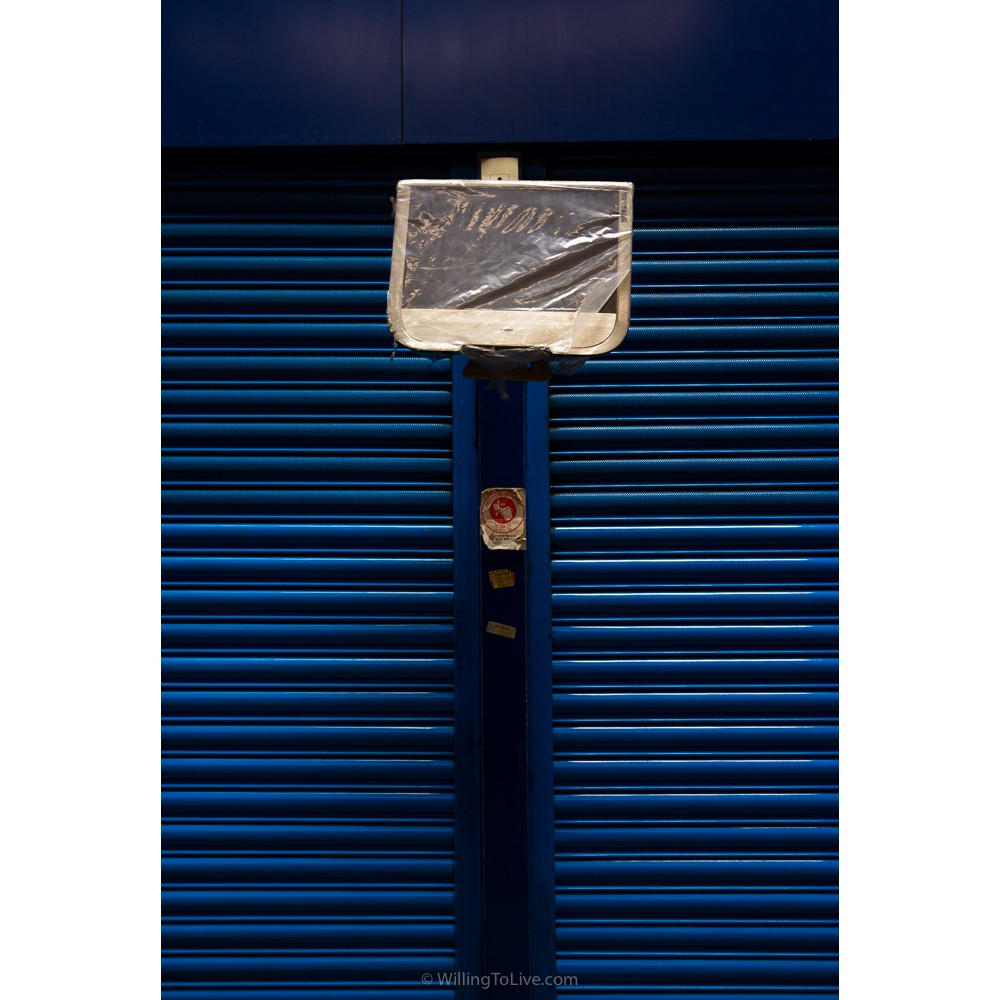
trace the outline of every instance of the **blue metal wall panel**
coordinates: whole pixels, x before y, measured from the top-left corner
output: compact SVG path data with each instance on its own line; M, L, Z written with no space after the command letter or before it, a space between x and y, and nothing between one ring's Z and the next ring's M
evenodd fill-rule
M632 327L621 349L552 384L550 433L552 481L556 931L557 971L580 979L558 995L608 998L781 997L787 1000L833 996L836 991L836 219L835 157L823 148L733 148L711 153L556 158L549 176L565 178L637 181Z
M553 0L470 5L462 0L405 0L404 5L403 121L405 142L504 142L829 139L837 137L838 8L836 0Z
M401 0L171 0L162 7L162 134L164 146L235 146L393 144L401 143Z
M369 159L323 156L270 164L240 156L167 160L165 196L164 449L164 991L177 1000L451 996L452 990L420 984L421 973L455 968L455 753L452 471L452 379L449 367L408 356L394 358L384 314L391 236L390 203L397 168ZM437 172L436 160L409 169Z
M196 147L593 141L736 140L830 138L837 136L837 0L545 0L471 5L461 0L170 0L162 11L162 144Z

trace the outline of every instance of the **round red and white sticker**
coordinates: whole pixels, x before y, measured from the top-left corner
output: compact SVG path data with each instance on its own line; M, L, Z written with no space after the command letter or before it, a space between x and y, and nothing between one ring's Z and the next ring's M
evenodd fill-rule
M512 489L494 489L486 491L483 495L481 507L481 520L484 527L489 531L500 534L516 533L523 523L525 514L524 504L519 492Z

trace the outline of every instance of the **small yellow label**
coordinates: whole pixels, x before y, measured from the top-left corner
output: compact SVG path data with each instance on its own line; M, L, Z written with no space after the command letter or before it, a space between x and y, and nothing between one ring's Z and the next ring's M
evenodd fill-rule
M516 637L516 627L510 626L492 621L488 621L486 628L486 632L512 639Z
M493 589L499 589L511 587L515 586L515 577L514 572L508 569L489 570L489 579Z

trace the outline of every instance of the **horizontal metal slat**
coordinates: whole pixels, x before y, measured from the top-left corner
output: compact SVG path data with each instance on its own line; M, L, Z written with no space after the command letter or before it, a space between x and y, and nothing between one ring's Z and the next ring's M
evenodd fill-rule
M166 758L162 765L163 781L169 785L276 785L284 787L332 785L395 786L400 788L435 785L448 786L453 778L453 763L445 758L433 760L431 751L423 750L419 759L396 757L369 759L349 758L267 757L200 757Z
M273 276L294 280L298 278L325 278L331 280L343 280L357 277L363 280L376 280L389 281L390 255L383 247L361 255L337 251L309 254L300 250L283 253L262 253L258 250L226 252L224 248L202 250L196 253L175 250L166 252L162 259L162 271L174 280L209 278L219 280L244 278L248 275ZM824 268L814 265L812 270L822 274Z
M787 655L779 658L756 655L743 657L729 656L619 658L599 649L575 656L559 650L553 662L553 674L556 685L573 685L580 689L609 684L684 683L702 685L836 684L839 661L835 656L803 656Z
M162 974L165 982L181 984L191 982L200 985L217 981L224 982L238 977L245 982L280 984L300 982L327 986L354 981L368 984L372 990L384 984L415 988L411 984L420 984L420 975L427 971L429 962L437 962L449 969L454 964L451 953L436 955L401 955L383 953L376 955L306 955L293 957L280 955L259 955L251 953L232 956L164 957L162 964Z
M838 910L837 898L833 892L742 892L640 891L628 892L560 891L556 897L557 927L566 919L657 920L704 920L725 921L734 919L764 921L836 920Z
M423 358L410 353L379 357L360 357L348 354L314 354L280 355L239 354L165 355L161 366L166 380L238 380L242 379L288 381L301 380L309 382L345 382L387 381L397 378L404 382L421 381L446 381L450 379L450 368L439 360ZM817 365L800 362L797 367L811 372ZM337 338L331 335L330 346L337 344Z
M557 944L568 953L592 953L594 958L600 953L617 953L624 957L645 952L702 953L759 953L763 955L802 951L835 953L837 948L837 929L829 926L783 927L738 925L604 926L573 925L562 927L557 931Z
M244 623L165 623L161 630L163 646L167 651L216 649L221 651L240 652L313 650L326 652L373 651L398 650L405 653L445 653L453 648L452 624L318 624L311 622L297 622L292 630L286 624Z
M277 582L286 583L320 581L328 583L339 581L400 583L404 582L450 584L452 564L451 558L403 557L393 559L347 556L284 557L277 555L255 556L236 556L227 554L199 557L170 555L162 557L163 577L166 582L230 583L238 580L243 584Z
M634 719L641 723L693 719L747 721L760 721L793 719L808 722L836 719L837 696L835 692L808 690L776 691L737 691L718 689L708 692L661 690L649 687L615 690L609 686L605 691L557 691L553 698L553 713L557 725L563 723Z
M674 251L661 247L654 250L641 249L635 244L644 242L633 239L632 273L637 284L667 282L673 279L681 282L690 280L692 276L703 282L714 280L724 281L732 277L744 282L755 277L762 281L798 280L805 281L833 281L840 267L836 254L819 250L784 250L767 252L756 248L751 252L723 251L699 251L686 248L682 251Z
M174 241L185 241L186 245L208 241L228 241L238 247L272 245L277 242L295 244L303 246L321 242L332 247L369 245L381 250L391 246L393 225L391 221L377 223L365 222L329 222L306 218L301 220L281 219L232 220L196 218L181 220L168 216L162 225L162 235L166 246L170 247Z
M167 682L197 682L236 686L242 683L270 683L343 684L352 683L380 687L390 684L451 684L454 666L450 656L425 657L313 656L166 655L162 661L163 679Z
M696 752L752 751L760 753L790 752L800 754L836 750L838 733L836 725L788 722L782 723L758 724L731 723L725 724L657 724L609 725L566 724L554 727L555 751L564 753L618 750L639 753L677 751Z
M557 961L557 975L575 975L580 982L587 982L593 988L602 986L620 989L623 984L641 984L661 990L675 986L696 986L706 989L717 989L729 986L782 988L792 983L801 987L836 987L838 963L833 958L738 958L713 956L701 959L674 956L652 957L630 957L626 962L616 958L564 958Z
M406 423L385 420L381 422L360 421L290 420L280 422L233 420L221 418L212 421L195 421L172 419L164 423L162 435L165 446L175 448L192 447L222 449L228 447L280 448L335 447L342 449L362 449L370 453L376 449L418 449L429 452L441 451L450 454L451 430L448 422L410 421Z
M402 490L428 485L442 489L451 483L451 458L386 456L265 454L263 449L255 454L168 454L162 460L164 483L194 483L247 485L255 483L265 485L272 483L282 485L298 481L326 485L332 481L345 485L372 485L384 483L387 488Z
M702 486L716 483L724 485L776 483L837 485L837 460L835 456L773 456L769 455L704 457L700 456L664 457L633 452L627 455L606 452L586 459L566 459L552 462L552 474L565 487L594 486L606 481L610 474L620 488L631 486L646 488L676 485Z
M836 616L839 596L835 590L815 590L762 592L758 591L642 591L636 589L626 592L611 591L591 592L558 591L552 595L553 618L561 622L581 622L594 618L606 620L628 618L643 619L651 623L687 618L712 618L716 619L825 616Z
M557 788L583 790L587 787L641 791L648 787L704 786L714 788L744 786L749 790L767 786L837 786L837 762L829 759L796 759L664 760L637 758L623 756L616 760L557 760L555 764L555 780Z
M621 393L552 386L550 405L554 416L564 418L571 413L578 418L604 416L627 417L631 411L641 411L644 417L653 414L658 416L713 417L730 420L738 416L755 418L796 417L811 422L820 417L832 417L837 415L837 392L830 390L776 388L754 390L723 387L704 387L692 392L666 387L654 391L642 390Z
M291 889L274 888L262 889L181 889L167 887L162 894L164 915L186 917L274 917L285 916L295 918L358 915L385 917L410 916L451 917L454 911L454 895L449 891L401 887L394 888L312 889L305 888Z
M196 489L170 487L162 491L163 508L167 515L192 515L202 517L213 515L235 516L355 516L359 510L369 510L374 524L376 515L397 514L411 519L417 516L450 517L451 491L423 488L419 490L397 491L372 488L243 488L235 487L219 489L206 486Z
M704 449L812 449L837 447L838 426L834 421L814 422L788 420L780 423L755 422L731 423L684 423L673 421L650 423L648 417L639 416L606 420L587 424L553 425L549 437L563 459L594 449L620 449L626 441L629 449L685 450Z
M224 725L208 723L196 724L168 723L163 726L163 743L166 750L201 753L215 751L234 753L293 751L307 750L313 752L349 749L358 752L372 752L378 750L446 750L452 747L454 735L452 725L358 724L325 725L310 720L293 724L272 724L230 723Z
M656 249L678 245L686 249L702 246L716 246L721 243L736 245L756 244L760 243L765 245L780 241L784 248L799 245L811 249L825 245L835 249L839 235L839 227L832 225L801 224L797 225L755 225L751 226L735 224L708 226L654 226L637 222L633 236L633 245L636 250Z
M710 317L663 317L634 317L624 342L616 350L626 353L638 350L712 350L727 349L736 351L797 348L802 349L836 349L838 342L838 328L836 323L822 317L758 317L745 321L738 318Z
M444 886L454 879L454 866L450 859L417 856L393 857L307 855L281 856L272 852L267 854L230 856L165 855L161 871L166 885L240 883L247 886L264 883L305 884L335 884L356 883L405 885L415 883Z
M737 317L744 321L758 317L786 316L797 319L811 317L830 319L837 317L838 295L837 290L821 287L812 288L793 286L766 290L754 285L736 285L724 290L694 289L683 286L660 286L655 292L647 289L635 292L631 295L631 313L639 321L661 318L686 318L704 317L716 320L721 317ZM305 299L303 303L324 301L332 305L346 300L341 297L334 297L335 293L328 293L327 299Z
M583 855L624 859L654 855L681 854L738 857L756 857L800 854L812 856L833 854L837 850L838 832L835 824L782 825L772 822L736 826L719 823L671 825L670 817L660 822L612 822L602 819L562 819L556 823L555 840L557 857L571 859Z
M259 315L250 317L202 316L171 316L162 321L162 342L167 350L188 349L233 351L239 349L256 350L267 349L285 351L294 349L329 350L333 348L389 356L393 348L392 337L383 318L331 316L285 318ZM426 374L427 379L442 378L431 365Z
M552 629L553 639L561 650L584 652L597 646L608 653L626 655L644 651L659 654L703 651L776 653L783 652L812 654L837 651L837 626L807 623L783 624L699 624L669 625L638 623L626 624L587 624L558 625Z
M776 550L824 549L835 550L838 538L837 525L820 523L766 524L656 523L616 522L604 520L596 524L555 524L552 534L552 548L557 557L590 551L618 552L631 550L647 553L670 551L755 550L759 552L772 552Z
M617 384L626 379L634 386L647 384L663 387L694 382L732 383L787 382L836 383L838 364L835 357L795 355L757 357L745 354L733 357L675 356L637 356L627 352L589 359L569 384L576 390L586 385Z
M743 489L691 489L627 491L612 488L572 489L554 488L551 499L552 510L556 527L571 517L586 517L595 518L612 514L637 517L686 515L737 518L772 516L799 518L812 516L837 514L839 493L833 488L811 489L789 486L781 489L761 488L752 483Z
M375 817L441 820L452 816L454 808L453 796L445 793L406 791L376 792L302 790L227 790L215 789L210 791L164 791L162 802L163 816L167 818L184 818L196 820L229 818L270 819L345 817L368 820Z
M167 615L215 616L227 614L241 616L254 615L259 617L317 615L381 621L394 619L423 617L442 618L450 615L453 600L451 591L379 591L371 589L360 591L332 590L251 590L246 588L219 590L191 589L165 589L161 596L162 609Z
M631 559L606 555L596 560L564 556L554 561L553 578L557 586L598 582L603 586L619 583L633 586L652 583L686 585L721 582L734 583L741 582L766 584L772 587L785 582L836 583L838 563L835 557L804 555L757 556L745 555L730 557L711 554L694 557L645 557L636 552Z
M166 820L162 831L164 850L215 851L346 851L350 850L420 852L451 852L454 832L448 820L398 821L390 816L380 823L374 816L367 821L325 820L307 819L283 822L274 820L213 822L209 821Z
M183 949L193 952L217 949L244 949L258 951L288 949L373 949L386 950L400 947L402 943L412 949L420 948L446 950L453 946L453 928L449 922L428 920L405 922L344 921L261 923L227 922L200 923L169 920L163 927L163 943L167 949Z
M643 891L674 887L700 886L732 888L753 887L764 889L798 888L807 889L837 886L838 863L829 860L675 859L650 859L623 860L557 860L556 869L557 886L585 890L607 885L620 889L626 887L641 887Z
M381 317L385 315L387 284L381 281L376 287L363 288L356 285L342 288L293 288L283 285L274 288L248 287L167 287L161 293L164 314L169 317L187 314L206 315L246 316L268 311L273 315L288 316L299 314L344 314L354 317Z
M181 690L170 688L162 694L162 709L164 718L170 720L204 717L225 718L281 719L288 716L311 717L340 717L359 721L399 717L405 719L452 719L453 705L450 692L407 691L376 691L282 690L278 689L252 690Z
M652 819L680 821L725 820L731 822L762 820L782 822L795 821L835 820L837 816L837 795L829 792L774 791L703 794L684 791L667 793L644 791L639 795L604 792L562 792L556 791L556 819L584 818L591 819Z
M324 554L355 550L384 550L403 553L408 549L428 548L450 557L452 536L450 524L442 523L398 524L376 524L296 523L237 521L231 522L201 522L165 523L162 530L164 545L167 549L253 550L274 548L289 552Z
M182 998L186 1000L371 1000L372 988L370 984L362 984L325 981L322 985L289 985L261 983L237 987L222 987L214 983L208 986L201 984L166 985L162 989L162 996ZM409 985L378 983L377 988L379 1000L413 1000L413 987ZM454 990L453 986L443 985L439 987L428 987L421 990L420 996L429 1000L454 1000Z
M401 393L399 384L384 383L379 385L366 384L341 388L286 388L272 387L208 388L165 388L162 393L163 410L166 415L199 416L218 414L241 419L275 416L317 415L328 419L348 416L366 419L393 416L399 419L414 417L446 417L450 412L451 392L413 388Z

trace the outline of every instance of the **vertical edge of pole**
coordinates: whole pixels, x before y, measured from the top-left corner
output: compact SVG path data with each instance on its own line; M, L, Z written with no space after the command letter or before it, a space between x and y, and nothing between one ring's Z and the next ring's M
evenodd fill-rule
M528 691L527 705L529 816L529 973L544 980L556 974L555 947L555 828L554 805L552 611L549 439L549 383L540 382L527 385L525 440L527 517L526 538L527 571ZM532 988L533 1000L549 1000L557 994L554 986L539 985Z
M452 402L454 645L454 697L455 887L455 972L476 976L481 973L482 950L481 929L481 825L480 732L479 593L478 464L476 437L476 384L462 375L467 359L459 356L452 361ZM455 997L468 998L479 995L476 987L458 984Z

